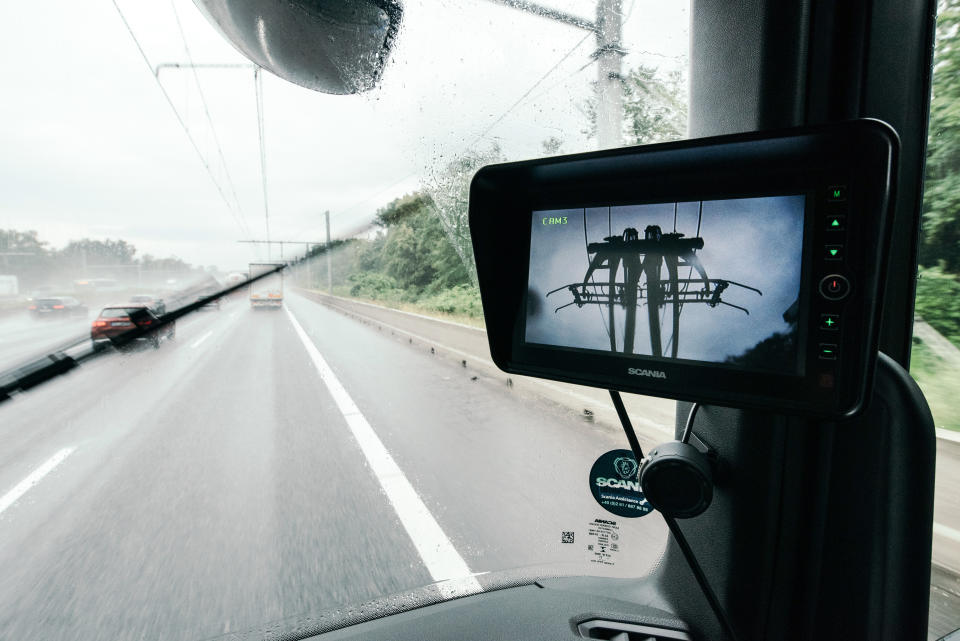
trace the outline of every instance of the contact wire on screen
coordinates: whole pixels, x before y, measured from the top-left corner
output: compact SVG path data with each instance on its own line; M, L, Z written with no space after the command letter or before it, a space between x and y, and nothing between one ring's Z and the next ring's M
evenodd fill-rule
M587 232L586 209L584 206L583 211L583 223L585 247L588 269L590 268L589 244ZM609 340L610 336L609 326L604 313L602 304L598 306L604 328ZM610 209L608 206L608 228L610 224ZM592 273L590 277L591 285L595 285ZM608 293L612 297L613 293L612 291ZM609 235L613 235L611 231Z

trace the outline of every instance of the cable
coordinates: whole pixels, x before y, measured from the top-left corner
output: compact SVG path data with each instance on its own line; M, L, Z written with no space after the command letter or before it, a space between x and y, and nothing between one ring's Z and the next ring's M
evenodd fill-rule
M469 144L465 148L462 153L470 149L509 114L512 110L518 106L551 74L571 55L576 51L582 43L595 34L591 31L563 56L545 73L519 98L504 112L495 120Z
M186 37L174 0L171 0L171 6L189 64L197 86L198 92L205 115L210 128L217 151L240 218L247 228L246 222L235 187L213 121L199 78Z
M586 208L584 208L583 213L585 249L589 270L590 264L587 233L586 216ZM600 313L604 328L609 340L610 340L610 330L605 316L603 312L602 305L598 305L598 310ZM591 273L590 282L596 288L596 284ZM612 301L613 290L608 293Z
M589 38L594 33L589 33L579 41L576 45L565 54L544 74L516 101L458 153L462 154L468 151L482 139L514 109L522 103L530 94L536 88ZM347 207L331 214L331 218L341 215L370 200L397 185L418 175L414 172L380 189L372 195L354 203ZM591 61L581 69L585 68L595 61ZM301 231L309 231L309 227ZM544 93L543 91L538 97Z
M644 459L644 455L628 415L620 393L615 390L609 390L609 393L624 430L631 449L638 464Z
M661 513L693 574L724 632L730 641L739 641L737 637L723 607L710 584L685 536L674 518ZM615 390L608 390L635 458L638 463L642 462L644 458L643 453L619 392ZM687 428L692 427L692 422L699 404L695 403L688 418Z
M261 172L266 234L268 257L270 249L270 234L268 200L265 144L263 106L262 75L260 67L256 67L254 71L254 80L257 112L258 124L258 132Z
M241 231L245 235L249 235L249 231L245 227L242 220L234 209L213 173L212 169L197 144L169 95L159 80L158 76L153 72L153 68L144 50L119 6L116 0L111 0L119 16L156 83L179 123L221 197Z
M700 407L700 404L695 402L692 406L687 419L684 430L680 439L682 443L687 443L692 432L692 428L695 417Z

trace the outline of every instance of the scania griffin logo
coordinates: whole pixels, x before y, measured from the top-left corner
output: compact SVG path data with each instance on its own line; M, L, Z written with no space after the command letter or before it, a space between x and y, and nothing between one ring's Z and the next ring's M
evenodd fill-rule
M614 461L614 468L621 478L626 479L635 478L638 467L636 460L634 458L622 457L617 457Z
M627 373L631 375L662 379L666 379L667 377L665 372L660 370L655 370L636 368L628 368Z

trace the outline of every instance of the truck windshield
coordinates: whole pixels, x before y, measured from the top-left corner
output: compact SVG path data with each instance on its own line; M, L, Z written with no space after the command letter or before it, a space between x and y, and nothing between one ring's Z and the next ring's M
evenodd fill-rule
M389 66L377 88L354 96L311 93L253 67L210 26L191 1L117 3L14 3L6 9L11 30L0 47L18 63L3 66L0 273L7 292L0 301L0 371L90 335L98 318L122 318L138 307L112 306L148 290L163 300L168 314L228 285L241 287L154 341L118 352L102 344L95 358L69 374L0 403L0 635L14 639L198 639L233 633L287 617L356 609L374 599L440 582L433 594L442 599L495 586L502 570L534 578L550 574L641 577L660 559L668 533L660 517L623 518L605 511L590 494L589 469L603 453L627 446L605 392L504 375L490 361L466 220L467 190L473 173L485 163L683 138L686 134L688 6L642 0L555 0L536 13L485 0L404 1L404 17ZM646 448L673 434L674 402L634 397L627 402ZM32 291L71 293L84 307L49 322L27 312ZM242 286L267 268L295 261L281 274ZM600 10L616 17L596 27Z

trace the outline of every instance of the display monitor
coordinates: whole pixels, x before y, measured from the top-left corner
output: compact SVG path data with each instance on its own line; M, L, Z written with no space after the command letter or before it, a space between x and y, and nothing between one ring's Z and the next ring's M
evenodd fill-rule
M895 132L880 121L864 120L815 127L710 138L487 166L476 175L471 185L469 220L491 355L503 371L655 396L832 418L859 413L872 383L878 340L878 322L890 229L893 179L899 145Z
M711 366L802 376L804 369L799 318L803 259L805 194L783 195L537 210L532 212L524 336L526 344L694 362Z

